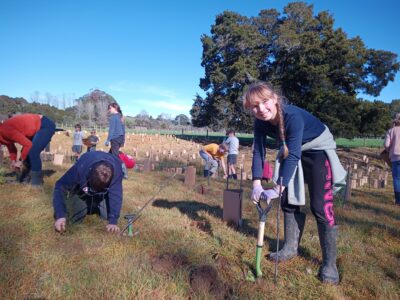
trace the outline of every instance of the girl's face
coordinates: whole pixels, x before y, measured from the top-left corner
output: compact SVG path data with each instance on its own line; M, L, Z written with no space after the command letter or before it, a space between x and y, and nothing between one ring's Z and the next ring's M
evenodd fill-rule
M251 110L253 114L256 118L260 120L267 121L273 124L277 124L279 120L278 121L277 107L276 105L278 101L277 95L273 94L271 96L267 98L265 97L255 96Z
M112 106L111 105L108 109L108 112L112 114L118 113L117 109Z
M81 131L81 128L77 127L75 127L75 131Z

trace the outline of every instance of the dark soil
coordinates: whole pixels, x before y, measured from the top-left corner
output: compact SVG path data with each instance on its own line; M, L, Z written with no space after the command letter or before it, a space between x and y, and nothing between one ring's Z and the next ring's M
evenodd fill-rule
M205 220L200 220L202 221L192 221L189 225L197 228L206 233L211 233L211 226L209 222Z
M193 294L201 296L207 295L213 299L227 299L231 294L230 288L220 281L218 274L215 268L209 265L204 265L193 269L190 275L190 284Z
M179 254L171 255L173 254L162 254L161 256L152 258L151 261L152 267L154 271L164 274L168 274L179 268L180 268L188 264L187 257L183 255Z

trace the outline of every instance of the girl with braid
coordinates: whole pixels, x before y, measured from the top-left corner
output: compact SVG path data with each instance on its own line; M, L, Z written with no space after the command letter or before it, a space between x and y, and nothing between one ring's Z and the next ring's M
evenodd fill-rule
M286 104L285 98L268 84L260 81L250 86L244 96L244 107L252 112L255 118L254 129L254 143L252 167L253 182L252 201L257 204L261 199L269 202L279 197L280 188L282 188L281 206L284 214L284 227L285 243L282 249L276 253L271 253L270 258L274 260L286 261L298 255L298 248L304 227L306 215L300 211L300 207L305 204L305 192L304 183L308 184L311 211L316 219L323 261L319 271L319 277L323 282L335 284L339 284L339 276L336 264L338 227L336 223L333 208L333 194L345 185L346 172L342 166L335 151L336 145L328 128L318 119L307 111L293 105ZM275 172L273 180L276 184L273 188L264 190L261 183L266 152L266 135L278 139L282 144L276 160ZM282 176L282 187L278 184Z

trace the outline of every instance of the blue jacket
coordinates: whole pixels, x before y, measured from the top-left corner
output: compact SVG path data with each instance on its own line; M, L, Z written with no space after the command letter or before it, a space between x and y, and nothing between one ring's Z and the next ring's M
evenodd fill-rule
M281 164L280 174L283 178L283 185L286 186L294 173L299 160L301 159L301 146L305 143L310 141L321 135L325 128L324 124L317 118L308 112L294 105L285 105L283 108L285 134L286 144L289 151L289 155ZM279 128L266 121L256 119L254 127L254 142L252 170L253 179L262 179L263 168L266 151L266 136L268 136L279 139Z
M108 199L109 205L108 220L110 224L117 224L122 204L122 195L123 197L122 186L123 173L122 171L121 162L118 157L114 156L113 154L99 151L94 151L92 152L88 152L82 155L79 159L56 183L53 195L53 205L56 219L66 217L65 192L74 190L78 185L80 190L87 186L88 176L91 169L91 166L100 161L105 161L111 164L113 168L113 176L108 191Z
M109 128L107 140L108 142L114 139L125 135L125 130L124 125L121 120L121 115L118 113L114 113L116 114L111 114L109 124Z

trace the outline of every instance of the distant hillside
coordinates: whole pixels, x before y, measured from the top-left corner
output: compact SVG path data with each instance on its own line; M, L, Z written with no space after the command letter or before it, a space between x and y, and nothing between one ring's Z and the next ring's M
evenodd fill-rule
M78 123L85 127L91 127L95 126L108 127L108 105L114 102L118 103L114 97L98 89L92 89L90 92L72 101L74 106L67 107L63 110L48 104L43 104L36 102L29 102L25 99L21 97L14 98L4 95L0 95L0 121L7 118L9 114L22 113L36 113L45 115L58 123L64 123L64 125L72 125ZM127 116L123 106L122 111L124 115L126 128L153 129L174 129L178 130L185 129L191 130L191 121L186 115L180 114L174 120L165 114L161 114L155 119L144 111L136 116Z
M30 103L25 99L21 97L14 98L4 95L0 95L0 111L2 115L5 115L19 113L34 113L41 114L45 115L56 122L63 123L69 123L73 122L75 118L75 114L73 110L62 110L50 105L46 104L41 104L36 102Z
M73 108L75 115L76 119L80 121L82 124L91 126L95 124L102 126L107 126L108 122L107 114L108 110L107 108L109 104L113 102L117 102L113 97L105 92L98 89L95 89L90 92L84 95L76 100L76 104Z

